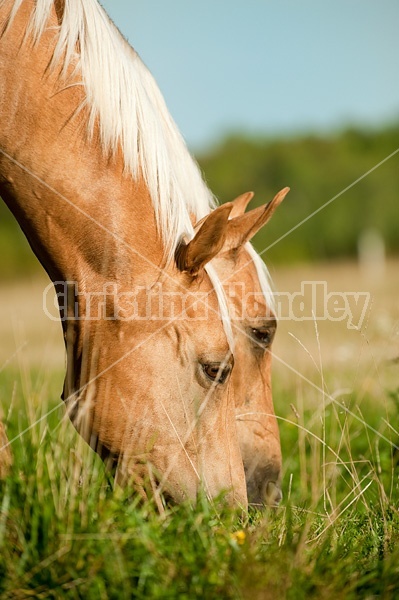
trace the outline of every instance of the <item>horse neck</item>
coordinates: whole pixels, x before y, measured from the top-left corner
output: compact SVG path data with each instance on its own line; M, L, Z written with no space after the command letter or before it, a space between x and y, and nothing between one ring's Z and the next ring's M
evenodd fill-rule
M72 280L95 289L106 280L129 283L156 271L151 265L161 265L163 248L156 231L155 217L149 193L142 181L135 182L124 174L122 155L106 159L97 138L89 140L87 134L87 110L79 108L85 100L84 91L78 79L69 77L67 86L57 72L48 69L55 42L57 19L54 11L50 25L36 45L23 39L33 4L27 2L22 4L11 26L0 38L0 193L17 219L34 251L53 281ZM3 28L9 7L5 2L0 9L0 33Z

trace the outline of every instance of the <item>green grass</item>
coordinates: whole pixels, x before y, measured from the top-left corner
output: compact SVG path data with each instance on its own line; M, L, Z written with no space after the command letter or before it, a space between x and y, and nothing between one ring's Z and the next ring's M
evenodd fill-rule
M188 504L168 509L161 516L152 502L142 503L127 490L115 489L101 462L78 437L73 428L63 417L62 406L45 416L59 401L62 376L10 370L0 373L0 398L10 439L29 428L13 445L14 464L11 476L0 484L0 597L5 599L32 598L116 598L180 598L320 599L397 598L399 593L399 482L397 469L398 417L399 394L394 392L383 398L345 396L345 407L340 400L333 402L315 390L307 395L303 408L296 385L275 390L276 409L281 419L280 427L285 466L283 502L279 510L251 511L246 516L224 508L222 500L211 505L202 498L194 508Z

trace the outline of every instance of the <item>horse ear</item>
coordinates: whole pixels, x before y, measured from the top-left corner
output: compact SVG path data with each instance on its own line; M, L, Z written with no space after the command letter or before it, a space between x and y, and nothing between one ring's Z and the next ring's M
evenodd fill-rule
M232 203L234 207L231 214L238 213L238 216L229 220L225 241L222 252L226 252L239 249L255 235L271 218L274 212L284 199L290 190L287 186L275 196L272 201L265 205L252 210L247 213L244 213L246 206L254 195L250 192L239 197Z
M231 202L232 208L231 213L230 211L229 219L235 218L244 214L246 208L248 204L254 196L254 192L248 192L241 195ZM194 215L190 215L190 219L196 232L197 232L208 216L204 217L198 221L196 221Z
M232 201L233 208L230 214L230 220L240 216L244 214L247 206L254 196L254 192L248 192L241 195Z
M189 243L181 242L177 248L175 254L176 267L181 271L187 272L195 277L204 266L221 251L225 243L229 220L229 216L233 208L233 203L227 203L217 208L203 219L200 227L195 236Z

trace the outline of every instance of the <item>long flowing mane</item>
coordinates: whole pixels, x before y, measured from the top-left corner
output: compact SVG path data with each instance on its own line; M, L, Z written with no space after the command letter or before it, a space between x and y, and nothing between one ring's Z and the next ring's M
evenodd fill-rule
M166 254L170 256L181 235L192 231L190 214L199 219L206 215L215 205L214 197L203 180L199 169L169 113L156 82L137 54L126 41L96 0L63 0L63 9L50 68L61 67L61 75L65 76L72 64L74 76L80 78L84 87L88 112L88 131L91 136L97 126L103 148L107 154L113 155L121 147L124 161L125 172L134 178L143 175L151 196L159 230L164 241ZM47 26L55 0L36 0L27 30L37 43ZM10 14L9 27L24 0L15 0Z
M85 106L88 112L87 130L90 137L98 130L104 152L114 156L121 148L126 175L135 178L143 176L151 196L158 228L164 243L167 260L172 258L174 250L182 235L193 236L191 217L200 220L216 206L215 198L203 180L199 167L188 150L183 138L169 113L161 93L154 79L138 55L127 42L96 0L62 0L62 14L59 20L50 68L57 69L68 86L68 72L73 71L74 79L78 78L85 91ZM56 0L35 0L26 35L31 35L37 44L48 25ZM262 288L267 300L272 303L272 296L268 272L263 262L253 249L247 246L254 261ZM222 304L225 304L217 277L209 265L207 269ZM9 28L24 0L14 0L8 20Z

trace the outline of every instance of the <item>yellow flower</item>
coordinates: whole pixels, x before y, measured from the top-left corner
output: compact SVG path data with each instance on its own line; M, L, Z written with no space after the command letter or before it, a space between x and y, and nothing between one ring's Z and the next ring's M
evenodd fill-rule
M242 530L240 530L235 532L231 535L231 536L233 540L237 542L238 545L243 545L245 541L246 537L246 533Z

